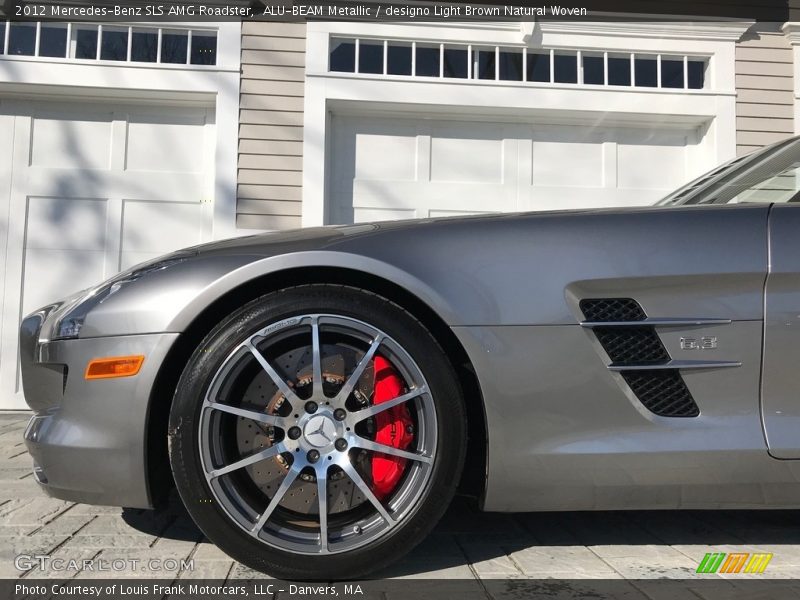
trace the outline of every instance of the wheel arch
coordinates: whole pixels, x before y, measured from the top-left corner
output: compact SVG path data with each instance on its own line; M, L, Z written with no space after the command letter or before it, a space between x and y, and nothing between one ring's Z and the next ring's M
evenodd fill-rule
M465 468L460 486L461 492L477 497L481 505L485 494L488 434L483 394L470 358L465 349L442 316L418 296L399 284L375 274L347 267L320 266L300 266L261 274L242 282L226 291L186 321L181 333L162 363L152 388L148 409L146 451L145 457L149 496L155 504L159 502L173 485L167 452L167 423L173 395L181 374L196 346L225 316L245 303L267 293L290 287L312 284L343 285L360 289L382 296L408 311L428 329L443 349L458 377L466 404L468 423L468 441L466 462L481 468Z

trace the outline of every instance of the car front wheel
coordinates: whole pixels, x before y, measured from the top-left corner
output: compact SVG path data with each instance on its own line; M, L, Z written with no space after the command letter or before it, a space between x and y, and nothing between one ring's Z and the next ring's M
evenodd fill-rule
M235 559L251 567L287 579L352 579L380 569L407 553L433 528L452 498L462 469L466 439L466 417L460 389L448 359L429 331L409 313L384 298L351 287L308 284L268 294L244 306L209 333L191 357L180 379L171 409L169 435L170 459L178 491L192 517L208 538Z

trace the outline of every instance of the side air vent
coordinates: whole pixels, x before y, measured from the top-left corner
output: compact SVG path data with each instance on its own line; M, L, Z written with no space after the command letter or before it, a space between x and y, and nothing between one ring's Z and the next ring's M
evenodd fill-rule
M643 326L629 327L599 327L595 329L595 334L611 360L615 363L634 363L639 364L664 363L670 360L669 355L653 327Z
M681 376L677 370L644 370L623 372L622 376L633 392L647 409L657 415L667 417L698 417L699 409L692 397Z
M581 299L580 308L588 322L592 323L592 331L611 361L609 368L620 373L625 383L639 400L643 406L656 415L666 417L695 417L699 415L699 409L686 386L678 369L669 367L671 358L658 335L653 325L646 324L647 316L637 301L630 298Z
M640 321L645 320L646 316L640 305L635 300L628 298L608 298L604 299L585 299L580 301L580 308L588 321L601 322Z

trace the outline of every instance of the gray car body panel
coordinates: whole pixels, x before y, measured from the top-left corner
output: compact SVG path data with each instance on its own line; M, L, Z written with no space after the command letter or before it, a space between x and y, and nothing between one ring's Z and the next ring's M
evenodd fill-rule
M488 476L484 508L493 511L628 509L645 508L721 508L798 505L800 463L773 460L766 451L758 410L761 322L745 321L713 328L728 349L716 351L725 358L742 361L742 368L684 372L684 378L702 412L699 417L687 419L660 417L646 411L635 397L628 397L579 326L456 328L457 334L471 356L483 388L488 426ZM696 334L698 327L669 331L664 341L670 353L677 354L679 337Z
M762 388L762 408L766 435L771 454L777 458L790 459L800 459L800 386L796 377L798 350L800 339L800 210L794 206L781 206L775 205L770 214L770 268L765 297L764 348Z
M38 346L34 362L40 365L64 365L68 374L62 381L49 378L41 380L43 369L39 369L25 377L25 395L36 413L25 433L27 447L35 462L37 479L49 495L72 501L140 508L152 507L152 495L148 486L146 447L150 391L163 360L178 334L151 334L46 342ZM85 380L83 373L89 361L95 357L140 355L147 356L140 371L134 378Z
M568 211L312 229L232 240L200 247L198 256L145 277L109 298L89 313L81 336L122 335L182 330L211 302L253 278L302 267L335 267L366 273L400 285L426 303L450 326L576 324L576 315L565 301L565 289L582 294L603 294L621 288L631 289L654 314L698 314L711 317L723 307L727 319L762 319L761 286L766 270L766 206L651 208L632 210Z
M149 274L125 287L88 312L80 340L62 342L64 356L80 365L88 350L68 350L109 340L180 334L213 302L252 280L301 268L333 267L371 275L399 285L428 305L457 334L479 378L487 421L488 455L485 509L498 510L777 506L800 506L798 462L775 460L767 451L759 405L764 294L768 265L768 205L723 206L569 211L320 228L250 237L198 247L196 256ZM683 375L702 412L694 419L659 418L648 412L607 367L608 358L581 322L580 298L635 297L650 318L730 320L722 324L657 329L673 360L697 359L680 347L681 336L716 335L720 346L701 358L742 363L736 368L696 370ZM91 396L86 406L106 406L101 420L125 440L116 442L143 457L145 411L134 414L113 407L134 392L137 407L149 397L146 379L132 391L121 388L118 400L86 384L73 392ZM101 493L86 500L128 504L119 494ZM131 476L132 486L142 482L144 465L128 461L123 468L142 469ZM110 470L120 453L105 456L99 451L94 458ZM59 311L50 314L42 331L50 331ZM143 419L131 428L130 418Z

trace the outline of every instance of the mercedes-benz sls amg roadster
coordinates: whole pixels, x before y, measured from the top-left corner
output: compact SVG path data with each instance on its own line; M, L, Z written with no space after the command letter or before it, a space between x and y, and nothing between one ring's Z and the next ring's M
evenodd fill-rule
M312 228L210 243L158 258L29 315L21 324L21 366L25 398L35 413L25 433L36 479L47 494L69 501L149 508L173 485L198 527L230 556L258 570L289 579L350 579L378 570L405 554L433 528L461 484L489 511L800 507L800 140L792 139L727 163L650 207L496 215Z

